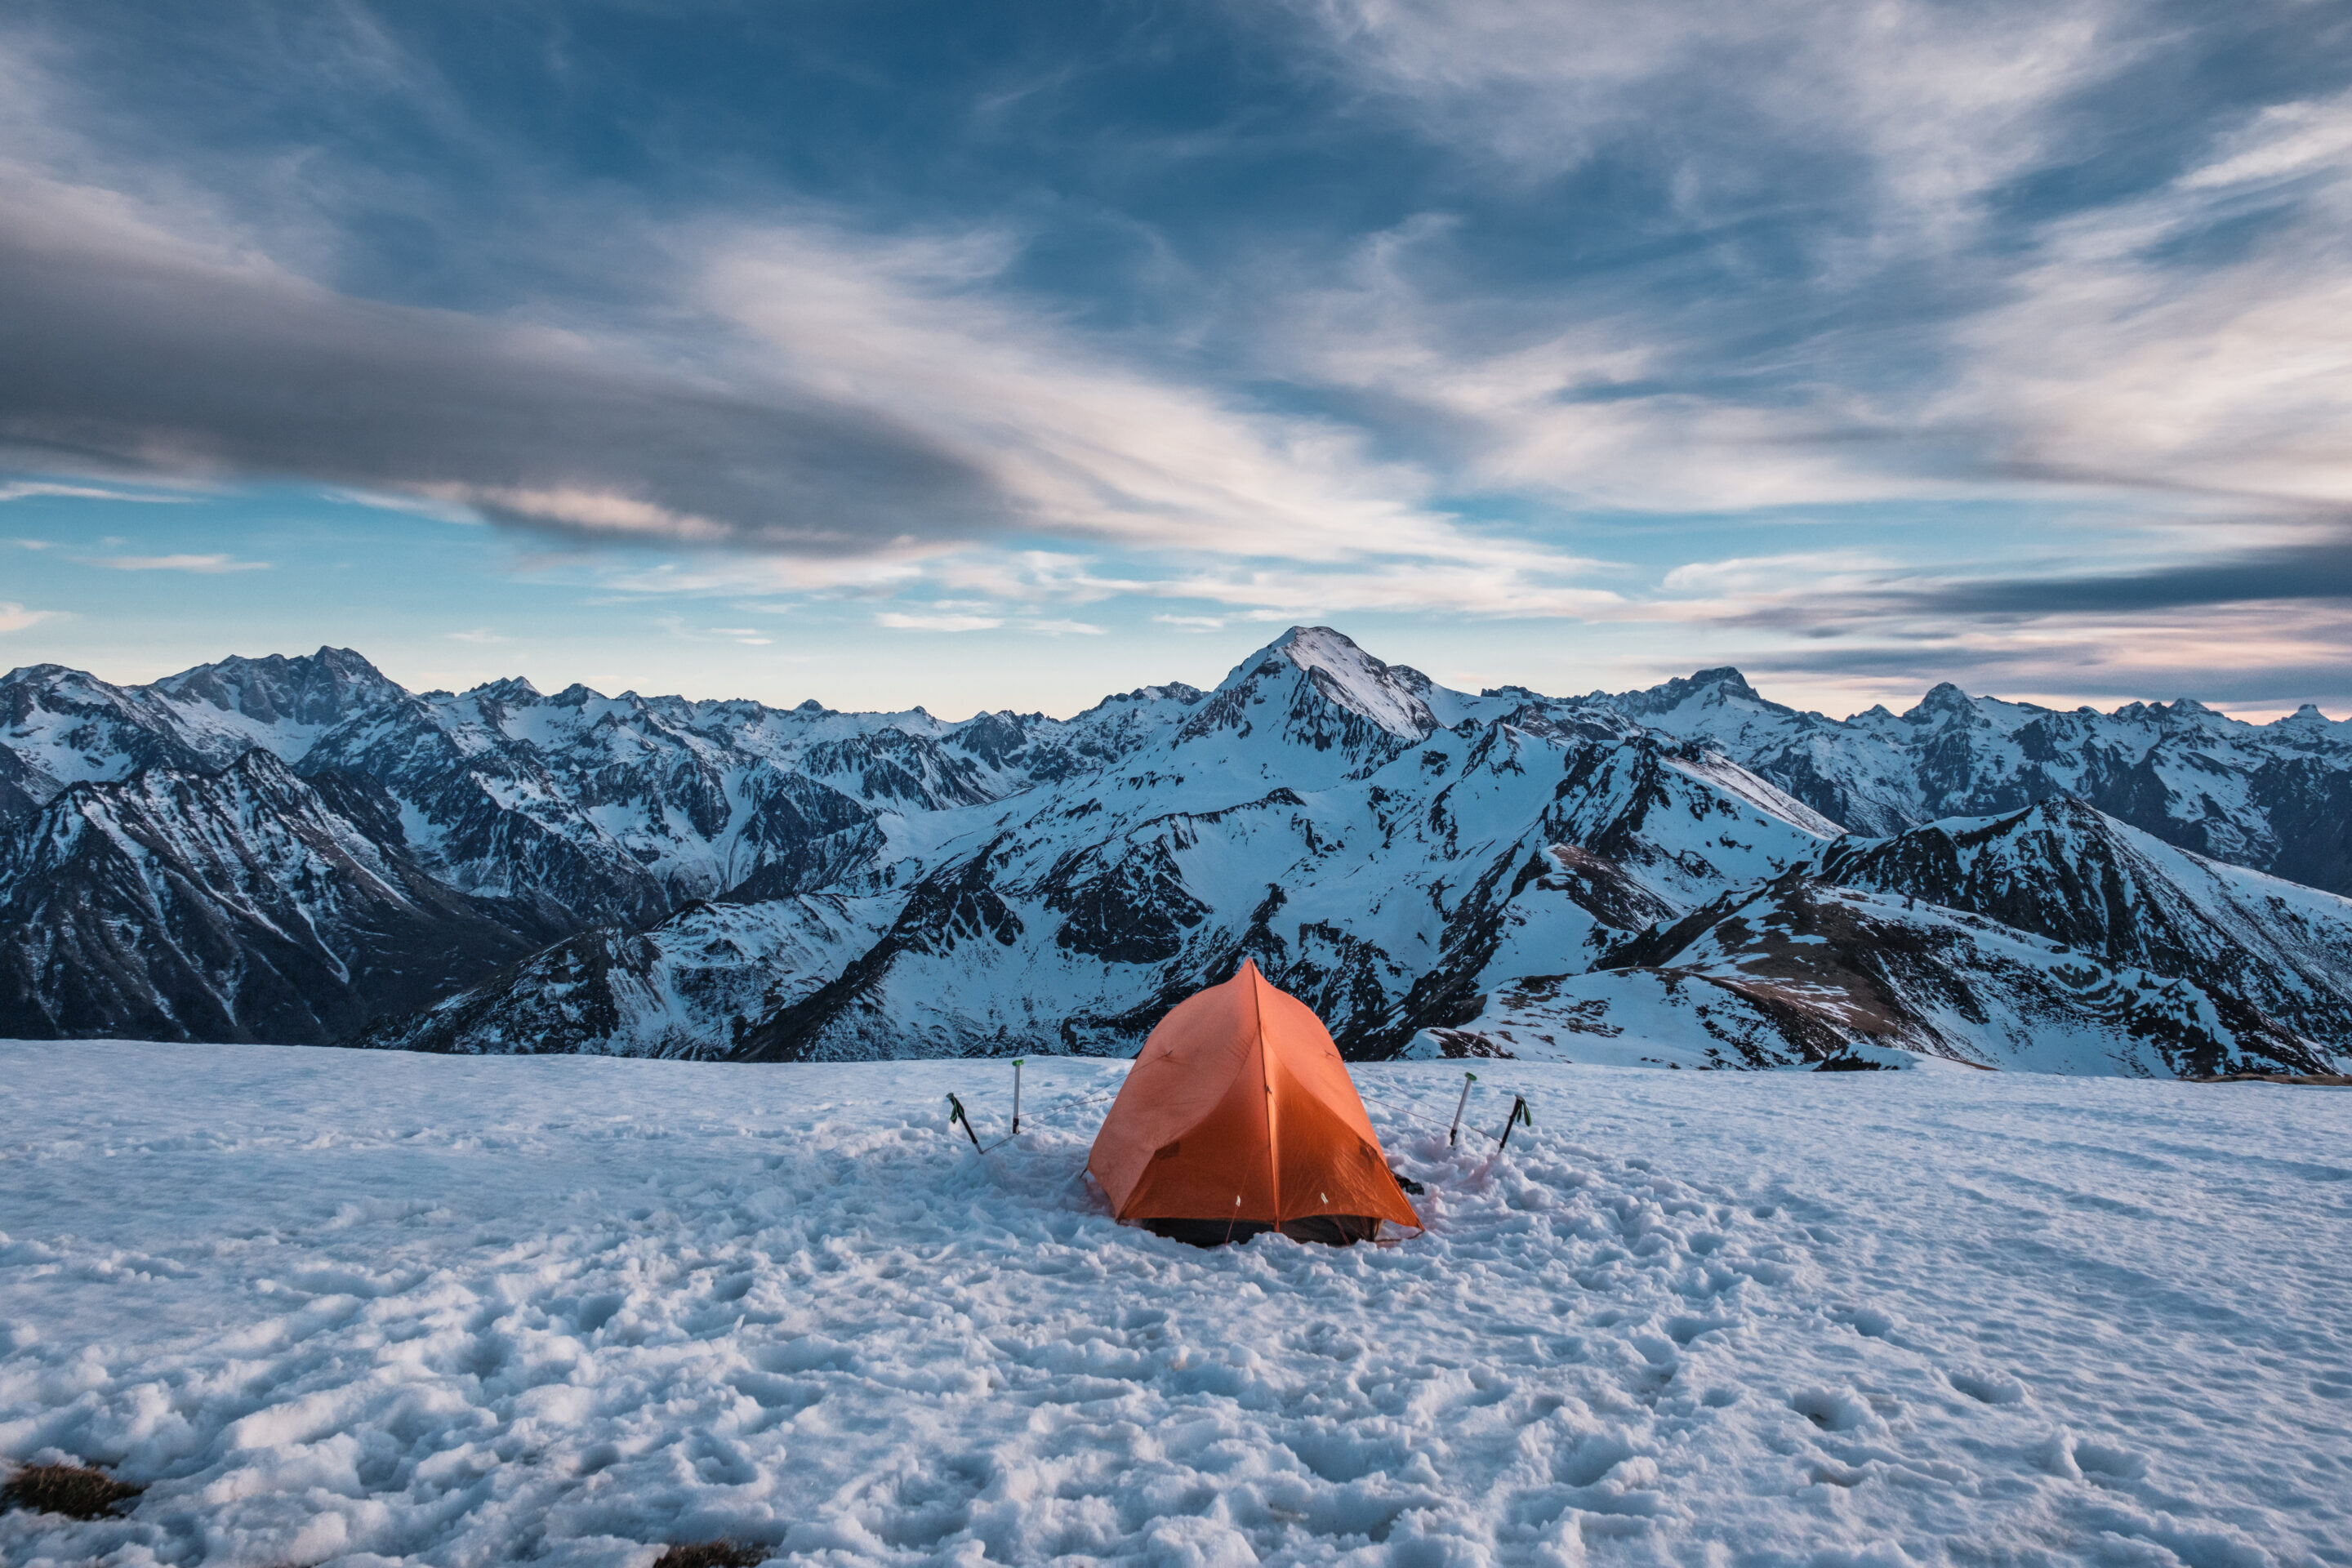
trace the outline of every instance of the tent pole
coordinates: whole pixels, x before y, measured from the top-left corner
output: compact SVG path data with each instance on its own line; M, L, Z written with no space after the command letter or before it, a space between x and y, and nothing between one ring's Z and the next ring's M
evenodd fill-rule
M1449 1147L1456 1146L1460 1124L1466 1106L1466 1100L1471 1087L1475 1081L1475 1074L1465 1071L1465 1082L1457 1104L1457 1108L1449 1134Z

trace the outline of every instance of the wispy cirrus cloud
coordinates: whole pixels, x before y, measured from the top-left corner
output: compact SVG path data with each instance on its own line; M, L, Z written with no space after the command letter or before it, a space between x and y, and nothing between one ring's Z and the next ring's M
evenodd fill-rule
M979 608L960 608L943 605L922 611L884 611L874 614L875 625L892 630L941 633L961 633L1004 630L1047 637L1105 635L1105 627L1075 619L1046 617Z
M1930 416L1996 431L1997 453L2015 472L2067 482L2243 497L2258 516L2284 503L2352 504L2352 279L2342 261L2352 243L2352 96L2264 108L2219 140L2211 156L2147 195L2049 223L1997 302L1956 329L1963 372Z
M61 498L155 504L184 502L187 498L177 495L44 480L0 481L0 502L36 498Z
M770 646L773 639L769 633L759 628L707 626L692 624L681 616L669 616L659 617L657 622L671 637L686 642L730 644L735 646L758 647Z
M136 572L165 571L209 575L225 574L270 569L271 563L239 560L227 553L183 553L154 555L124 555L77 558L81 564L119 571Z

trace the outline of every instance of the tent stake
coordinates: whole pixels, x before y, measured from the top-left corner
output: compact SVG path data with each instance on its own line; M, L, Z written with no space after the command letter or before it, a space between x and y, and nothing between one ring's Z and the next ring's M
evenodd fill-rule
M1523 1097L1515 1094L1513 1109L1498 1139L1498 1152L1503 1149L1507 1149L1509 1136L1515 1126L1523 1123L1532 1128L1532 1115Z
M961 1122L971 1142L975 1151L984 1154L985 1151L979 1144L975 1131L961 1101L952 1091L946 1096L951 1106L950 1123Z
M1025 1058L1015 1058L1013 1064L1015 1070L1015 1082L1011 1132L1016 1136L1020 1131L1021 1116L1020 1112L1021 1098L1022 1068Z
M1457 1104L1457 1108L1449 1134L1449 1147L1457 1146L1459 1127L1466 1106L1466 1100L1472 1085L1475 1082L1475 1074L1465 1071L1465 1083Z

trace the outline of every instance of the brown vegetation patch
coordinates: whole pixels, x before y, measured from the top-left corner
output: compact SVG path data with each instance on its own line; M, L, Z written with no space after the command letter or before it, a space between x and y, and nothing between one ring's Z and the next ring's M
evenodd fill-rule
M2335 1074L2300 1074L2238 1072L2189 1080L2205 1083L2263 1082L2301 1087L2352 1087L2352 1076Z
M0 1490L0 1509L19 1509L87 1521L110 1517L118 1506L137 1498L143 1489L117 1479L98 1468L74 1465L32 1466L17 1471Z
M672 1544L656 1563L653 1568L757 1568L773 1554L768 1548L718 1540L693 1544Z

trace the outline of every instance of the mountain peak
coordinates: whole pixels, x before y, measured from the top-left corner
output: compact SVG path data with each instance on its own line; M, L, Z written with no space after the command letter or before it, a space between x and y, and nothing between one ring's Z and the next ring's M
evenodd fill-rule
M509 677L479 685L465 692L467 697L504 701L539 701L542 695L526 677Z
M1368 653L1343 634L1325 626L1294 626L1237 668L1229 679L1260 672L1273 660L1285 661L1305 673L1324 697L1402 739L1416 742L1441 727L1419 692L1428 687L1427 679L1403 667L1392 667Z
M1961 688L1950 681L1938 683L1928 690L1915 707L1901 716L1906 721L1915 724L1924 724L1958 715L1972 714L1975 710L1975 703Z
M1675 677L1650 689L1613 695L1595 692L1595 697L1609 702L1632 717L1646 718L1668 714L1693 702L1719 707L1732 700L1744 700L1774 707L1754 690L1736 667L1726 666L1698 670L1688 678Z
M403 689L355 650L323 645L308 656L233 656L156 680L151 689L180 703L200 703L266 724L287 722L316 726L331 725L360 709L398 700Z

